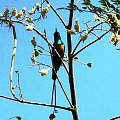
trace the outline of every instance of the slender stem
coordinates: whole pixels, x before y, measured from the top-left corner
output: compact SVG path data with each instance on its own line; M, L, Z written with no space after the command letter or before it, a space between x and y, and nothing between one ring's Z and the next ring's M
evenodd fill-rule
M55 106L57 105L57 96L56 85L56 81L55 83ZM56 109L56 107L54 109L54 113Z
M72 111L73 119L74 120L79 120L78 112L77 109L77 105L76 94L75 83L73 75L74 70L73 72L73 65L72 50L72 39L71 35L67 33L67 37L68 51L68 57L69 71L69 80L70 88L71 96L72 104L74 107L74 111ZM74 10L72 9L70 9L69 19L69 23L68 24L67 29L71 29L72 25L73 16ZM74 4L74 0L71 0L70 4L71 6L71 8Z
M82 41L81 39L80 39L74 49L72 53L72 55L73 55L78 47Z
M43 47L39 45L36 46L49 53L50 53L48 50Z
M20 98L20 100L23 100L22 89L21 91L20 81L19 72L18 71L16 72L18 76L18 86L20 93L19 92Z
M80 1L81 0L78 0L76 4L76 7Z
M10 90L12 95L16 100L17 98L14 93L13 86L13 76L14 64L16 52L17 43L17 39L16 35L15 26L11 23L12 24L13 32L14 40L14 44L13 49L11 62L10 71Z
M51 105L53 105L53 104L54 100L53 102L54 96L55 86L55 82L57 81L53 81L53 85L52 92Z
M110 118L110 120L115 120L120 118L120 116L115 116L117 117Z
M65 96L71 107L72 109L73 106L68 97L65 91L61 82L57 76L57 79L62 90Z
M42 106L53 107L54 109L54 107L65 110L69 111L73 111L73 108L70 108L61 106L57 106L43 103L37 102L28 101L24 100L20 100L6 96L0 95L0 98L2 98L14 101L27 104L36 105Z
M58 17L64 26L65 28L66 26L66 25L62 18L61 17L58 13L50 3L48 0L45 0L50 6L54 12Z
M89 43L79 50L73 55L73 58L78 54L88 47L100 40L101 40L101 38L107 34L107 33L111 31L109 30L106 32L98 38L93 41Z
M101 22L91 28L88 33L88 34L92 31L97 27L102 24L106 22Z
M97 36L93 33L92 32L95 28L104 23L105 22L101 22L91 28L88 32L88 34L90 33L94 34L98 39L98 36ZM74 49L72 53L73 54L74 54L76 50L82 41L81 39L80 39ZM82 37L82 36L81 35L81 37Z

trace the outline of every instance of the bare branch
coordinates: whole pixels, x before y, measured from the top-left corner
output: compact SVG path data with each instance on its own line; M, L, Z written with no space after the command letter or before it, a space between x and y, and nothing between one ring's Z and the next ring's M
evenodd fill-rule
M50 6L55 13L58 17L66 29L66 24L65 23L61 17L58 13L50 3L48 0L45 0Z
M88 34L90 33L94 34L98 39L98 36L91 32L95 29L95 28L104 23L105 22L100 22L100 23L92 27L88 32ZM78 47L82 41L82 35L81 38L78 42L73 50L72 55L73 55ZM84 23L87 25L85 26L89 26L86 24L88 23ZM88 27L88 28L89 28L90 27Z
M68 97L65 91L61 82L57 76L57 79L63 92L65 96L71 107L73 107L73 106Z
M2 98L14 101L27 104L36 105L42 106L53 107L54 108L55 107L61 109L63 109L69 111L74 111L74 109L72 108L67 107L59 106L52 105L43 103L35 102L23 100L20 100L6 96L0 95L0 98Z
M71 34L68 34L67 32L67 37L68 51L68 57L69 71L69 81L70 89L71 97L72 105L73 105L75 110L73 112L72 110L73 120L79 120L79 117L77 107L77 105L76 93L75 84L74 76L73 71L74 73L73 69L73 65L72 50L72 38ZM70 9L69 17L69 21L68 24L67 29L71 30L72 26L73 17L74 13L74 9ZM71 8L74 6L74 0L70 0L70 4L69 4Z
M17 39L16 34L15 27L11 22L11 25L13 29L14 43L13 49L11 62L10 71L10 89L11 93L16 100L17 98L15 95L13 89L14 91L13 86L13 79L12 81L13 77L14 64L16 52L17 43Z
M111 29L109 30L102 35L100 37L89 43L79 50L74 54L73 53L73 58L78 54L88 47L100 40L101 40L101 38L107 34L109 32L110 32Z
M116 116L116 117L111 118L108 120L115 120L120 118L120 116Z
M21 91L20 79L19 72L17 70L16 72L18 76L18 87L20 92L19 96L20 94L20 100L23 100L22 89Z

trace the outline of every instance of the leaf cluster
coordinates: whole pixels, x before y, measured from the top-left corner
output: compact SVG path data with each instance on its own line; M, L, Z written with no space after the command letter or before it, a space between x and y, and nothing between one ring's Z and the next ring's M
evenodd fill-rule
M105 11L100 7L98 7L92 4L90 0L83 0L83 3L82 3L84 6L82 8L87 10L88 8L89 12L90 12L94 13L99 14L103 13Z
M83 0L83 3L82 4L84 5L83 9L87 9L91 12L98 14L105 13L105 14L111 11L112 12L113 11L117 13L119 13L120 11L119 9L120 5L120 0L99 0L99 2L100 2L102 7L98 7L92 4L91 1L92 0Z
M110 0L112 1L108 0L100 0L99 2L101 3L102 7L108 10L108 11L112 10L118 13L119 12L119 8L120 2L119 0Z

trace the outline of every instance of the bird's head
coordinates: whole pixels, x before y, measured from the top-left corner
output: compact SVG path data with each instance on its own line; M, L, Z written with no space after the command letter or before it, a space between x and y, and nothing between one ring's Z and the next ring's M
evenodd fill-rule
M57 30L57 28L54 34L54 40L60 40L61 38L60 34Z

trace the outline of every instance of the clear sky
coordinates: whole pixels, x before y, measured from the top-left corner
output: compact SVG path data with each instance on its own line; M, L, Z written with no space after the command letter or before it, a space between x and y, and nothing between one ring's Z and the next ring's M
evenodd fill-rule
M110 42L109 44L110 34L101 39L102 40L91 46L77 56L83 63L92 62L93 64L92 69L77 62L74 62L75 81L76 85L77 93L77 99L80 118L82 120L107 120L114 116L120 115L120 98L119 94L120 88L120 73L119 69L120 63L120 51L116 51L113 45ZM20 80L23 97L26 100L37 102L46 103L50 104L51 100L51 94L52 86L53 82L51 78L51 69L47 76L41 76L38 72L38 68L34 67L30 68L32 64L31 59L30 59L33 51L33 47L31 43L32 36L36 35L36 39L39 45L43 46L47 46L43 39L34 32L28 32L24 26L16 24L17 40L18 40L17 51L15 61L15 66L14 71L19 70L20 76ZM48 120L49 116L52 112L53 108L23 104L12 101L7 100L0 98L0 120L7 120L12 117L17 116L21 116L23 120ZM11 96L9 88L9 77L11 57L13 48L13 38L12 31L8 29L4 24L0 29L0 61L1 65L0 70L0 95ZM37 29L43 32L44 28L46 29L47 36L50 41L53 42L53 34L56 28L61 33L61 37L66 46L66 50L65 52L67 55L66 35L66 31L59 20L51 9L50 10L47 15L47 19L42 19L34 25ZM0 12L3 13L6 5L12 10L12 6L16 7L20 11L24 7L26 7L26 11L30 10L34 4L39 2L39 0L26 0L22 2L18 0L5 0L0 2ZM58 73L68 96L70 97L69 88L68 84L69 84L67 76L63 67L62 66ZM81 29L85 28L82 21L86 22L86 21L94 19L94 15L84 14L76 12L74 16L74 20L78 17ZM69 107L69 105L58 83L57 84L57 104ZM58 109L58 113L56 113L56 120L72 120L72 116L70 112ZM54 1L50 0L51 3L55 8L67 6L70 0L61 1ZM37 59L41 62L51 65L51 62L49 56L41 56ZM62 11L58 11L67 24L68 18L68 11L60 10ZM79 35L73 35L73 48L78 40ZM17 74L14 72L13 77L14 85L16 84ZM95 39L90 37L89 37L85 44ZM46 67L42 66L41 69ZM101 31L97 33L100 34ZM18 94L16 89L16 94Z

